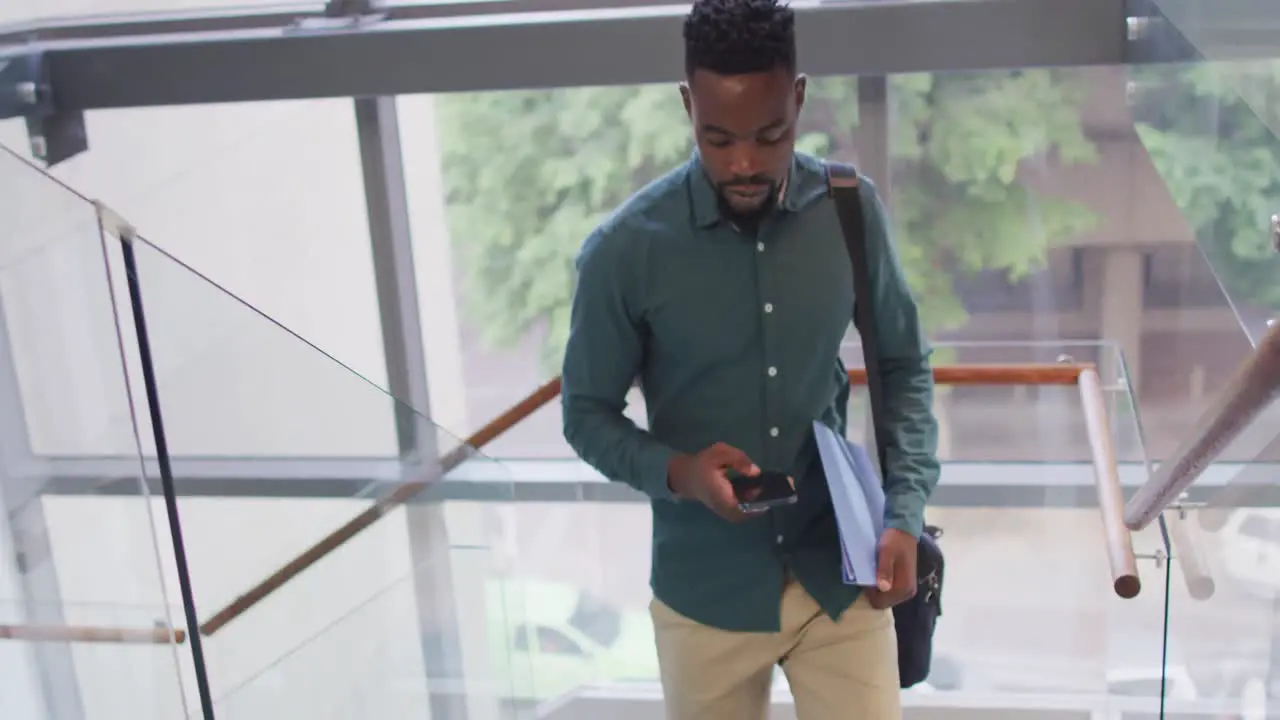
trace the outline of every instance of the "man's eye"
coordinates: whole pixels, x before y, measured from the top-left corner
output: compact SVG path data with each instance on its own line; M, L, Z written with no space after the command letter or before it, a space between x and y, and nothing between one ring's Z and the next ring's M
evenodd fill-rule
M716 148L726 148L733 142L728 139L720 137L713 137L706 140L707 144Z
M785 138L785 134L786 133L771 137L767 136L758 138L757 142L762 145L769 146L775 145L781 142Z

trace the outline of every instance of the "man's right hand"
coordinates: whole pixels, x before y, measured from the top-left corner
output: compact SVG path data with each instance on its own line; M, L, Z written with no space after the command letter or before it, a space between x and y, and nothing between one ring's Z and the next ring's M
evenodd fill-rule
M699 501L721 517L731 522L741 522L753 515L742 511L728 475L730 470L746 476L757 476L761 471L743 451L723 443L717 443L693 455L680 454L672 458L668 465L668 483L670 488L678 497Z

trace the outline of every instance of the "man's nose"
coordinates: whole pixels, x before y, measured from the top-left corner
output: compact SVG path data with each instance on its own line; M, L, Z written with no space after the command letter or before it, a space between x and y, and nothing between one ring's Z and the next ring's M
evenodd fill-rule
M742 149L740 150L735 148L730 158L729 169L735 177L751 177L761 173L761 165L759 154L755 151L751 149Z

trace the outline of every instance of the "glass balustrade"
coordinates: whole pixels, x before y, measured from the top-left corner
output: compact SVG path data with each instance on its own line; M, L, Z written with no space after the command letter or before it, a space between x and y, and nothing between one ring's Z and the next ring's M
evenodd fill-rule
M943 428L943 476L927 521L941 527L950 563L934 673L926 684L908 692L908 704L919 717L1033 717L1084 716L1112 710L1158 712L1163 663L1163 615L1168 550L1158 529L1136 534L1132 541L1142 590L1136 598L1122 600L1114 593L1103 521L1097 503L1093 457L1080 388L1074 380L1077 367L1098 368L1106 434L1121 483L1132 488L1146 479L1146 450L1123 363L1113 345L1085 343L986 343L942 347L943 352L976 354L988 365L1012 365L1017 371L995 370L996 384L942 384L938 409ZM494 503L482 498L460 502L502 519L491 545L508 549L515 578L531 586L568 587L593 601L616 627L647 628L649 508L645 498L623 486L605 481L566 450L553 457L503 459L515 487L515 502ZM524 651L520 664L534 667L536 698L553 718L578 718L626 707L646 717L661 717L656 659L649 634L622 632L609 644L591 638L591 623L546 619L535 630L559 641ZM456 496L476 492L486 482L484 465L446 479ZM850 401L851 437L862 436L864 399L857 391ZM790 697L780 675L774 697L776 717L789 717ZM1006 450L1001 457L977 456L965 449L994 439ZM1008 381L1019 372L1046 378L1043 385ZM858 348L849 346L846 361L856 369ZM531 590L526 610L533 626L535 596ZM643 406L628 409L642 423Z
M1133 118L1137 132L1251 343L1257 346L1280 312L1280 142L1280 105L1276 100L1280 85L1280 7L1271 2L1156 0L1134 14L1142 19L1134 26L1144 58L1158 63L1131 70ZM1167 631L1170 673L1181 664L1183 692L1171 684L1169 701L1185 704L1184 717L1266 718L1278 713L1280 646L1276 560L1280 546L1276 512L1275 471L1280 455L1280 408L1270 407L1243 429L1163 518L1174 552ZM1219 381L1225 384L1231 375L1225 368Z
M135 263L155 367L159 403L173 465L213 697L236 696L239 717L272 717L252 708L306 707L316 711L341 705L343 688L298 680L279 685L267 668L340 622L342 630L381 638L385 668L365 663L365 671L393 679L414 673L431 681L422 693L396 701L424 700L434 717L460 717L471 703L505 701L509 672L505 656L485 654L490 630L513 623L500 575L481 563L487 543L484 518L446 512L444 499L426 491L453 469L483 467L494 500L511 499L511 482L503 480L504 469L407 406L140 237L134 241ZM291 658L289 679L311 677L345 661L341 642ZM265 482L274 490L248 498L234 488L236 483ZM371 603L379 610L371 615L361 610Z
M1141 37L1143 58L1158 62L1131 69L1132 111L1135 127L1153 163L1252 342L1256 344L1272 319L1280 315L1280 175L1276 170L1280 156L1280 103L1276 100L1280 81L1279 11L1272 4L1242 0L1220 3L1197 0L1155 0L1135 30ZM1185 60L1181 54L1188 46L1196 60Z
M104 247L95 206L0 147L0 385L0 403L5 409L0 442L0 716L14 719L103 717L165 720L185 716L184 690L190 693L189 646L180 634L185 625L172 570L173 545L156 485L146 482L152 468L141 451L140 431L113 306L112 279L103 263Z

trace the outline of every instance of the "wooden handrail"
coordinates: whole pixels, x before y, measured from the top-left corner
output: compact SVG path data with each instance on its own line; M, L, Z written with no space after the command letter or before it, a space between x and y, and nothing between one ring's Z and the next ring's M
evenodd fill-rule
M406 482L335 530L210 617L200 627L201 635L212 635L273 592L391 511L407 502L434 482L433 478ZM935 383L947 385L1074 385L1082 371L1093 367L1087 364L1041 363L1037 364L953 365L933 367ZM561 380L557 375L465 440L462 444L442 457L441 474L449 472L490 442L556 398L560 394ZM856 368L848 371L853 384L866 384L865 369Z
M1124 498L1106 410L1107 404L1100 379L1095 368L1086 368L1077 376L1086 425L1086 430L1093 460L1095 484L1113 582L1114 591L1122 598L1133 598L1139 594L1141 586L1131 535L1123 520Z
M1059 385L1075 385L1081 371L1092 366L1085 364L1054 363L1050 364L966 364L938 366L933 369L935 383L939 385L958 386ZM849 369L850 382L856 385L865 385L867 380L865 368Z
M213 635L241 614L388 513L404 504L428 487L434 481L434 477L403 483L388 495L375 501L372 505L335 530L252 588L238 597L200 625L201 635ZM557 376L540 387L483 427L441 458L439 475L443 476L460 465L484 446L548 403L559 395L561 383Z
M1170 458L1160 463L1156 471L1129 501L1125 511L1126 525L1133 530L1142 530L1179 497L1253 420L1280 395L1280 324L1269 329L1254 351L1240 366L1226 388L1194 426L1195 430Z
M126 628L90 626L36 625L0 625L0 639L40 642L120 643L133 644L159 644L184 643L186 638L186 630L161 628Z

